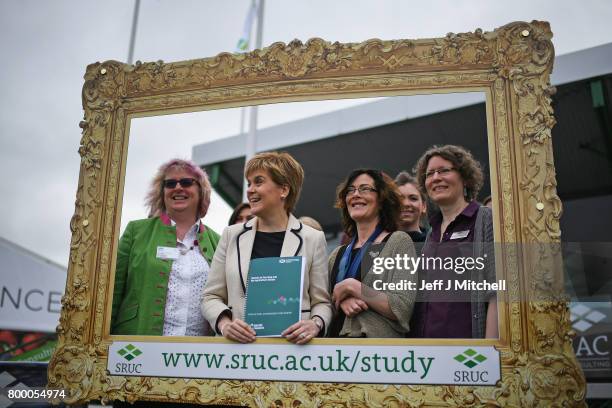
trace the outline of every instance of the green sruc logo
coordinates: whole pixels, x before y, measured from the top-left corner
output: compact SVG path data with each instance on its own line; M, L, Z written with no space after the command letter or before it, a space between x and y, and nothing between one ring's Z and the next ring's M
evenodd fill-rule
M142 354L142 352L138 348L131 344L128 344L128 345L118 351L117 353L123 357L128 361L130 361Z
M464 364L466 366L471 369L481 363L488 359L487 357L470 348L466 350L462 353L455 356L454 359L460 363Z

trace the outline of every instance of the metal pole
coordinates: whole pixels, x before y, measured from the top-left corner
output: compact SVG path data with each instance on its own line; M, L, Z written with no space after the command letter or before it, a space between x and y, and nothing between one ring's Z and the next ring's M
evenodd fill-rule
M250 113L249 117L250 121L249 126L249 132L246 139L245 163L256 154L257 132L258 106L252 106L250 109ZM265 0L259 0L259 4L257 18L257 27L255 49L261 49L262 45L263 20L264 10L264 4ZM243 200L247 202L247 183L245 179L243 190Z
M244 107L241 108L240 127L240 135L246 134L245 133L245 126L246 112L246 108Z
M132 65L133 59L134 49L137 29L138 19L140 4L140 0L135 0L134 10L130 41L128 55L127 63Z
M265 0L259 0L259 5L257 19L257 27L256 42L255 47L259 49L262 47L262 40L263 26L264 6Z

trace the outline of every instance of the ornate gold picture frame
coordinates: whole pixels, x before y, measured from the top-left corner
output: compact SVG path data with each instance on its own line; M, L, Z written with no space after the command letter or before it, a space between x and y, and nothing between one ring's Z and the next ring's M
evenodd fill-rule
M561 203L556 193L555 169L552 154L551 129L555 125L550 98L554 91L549 82L555 56L548 22L512 23L490 32L451 34L437 39L383 41L374 39L359 43L332 43L316 38L305 42L275 43L266 48L243 54L223 53L211 58L172 63L154 62L129 65L114 61L88 65L82 95L84 116L80 149L81 165L75 212L70 225L72 236L69 270L58 330L59 342L49 366L49 387L70 390L68 402L77 404L92 400L147 400L259 406L572 406L584 403L586 384L571 347L572 334L567 306L558 295L562 290L562 273L555 244L560 242ZM501 380L492 386L351 384L269 381L112 376L107 369L109 345L116 340L151 341L151 337L110 336L109 331L115 255L118 242L130 123L131 118L279 102L468 91L485 92L496 242L529 244L533 251L526 251L524 245L507 245L496 259L499 274L507 280L508 290L499 300L500 338L496 340L447 340L405 339L399 345L495 346L501 355ZM313 344L355 344L348 340L314 339ZM154 341L175 343L187 340L155 337ZM231 343L213 338L201 338L201 342ZM526 292L536 301L519 301ZM266 345L285 340L263 340ZM375 345L385 340L364 340Z

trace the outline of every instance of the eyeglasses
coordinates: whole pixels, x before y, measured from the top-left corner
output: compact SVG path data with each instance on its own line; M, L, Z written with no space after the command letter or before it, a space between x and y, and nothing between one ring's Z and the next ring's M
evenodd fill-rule
M356 192L358 191L360 195L361 194L367 194L376 192L378 191L374 188L370 186L366 185L361 185L357 188L353 187L354 186L347 187L346 191L346 195L348 196L352 195Z
M425 178L427 179L433 177L436 173L440 176L442 177L448 174L455 169L453 168L442 167L442 168L431 170L425 173Z
M178 183L182 188L187 188L191 186L198 181L193 178L182 178L180 179L167 179L163 181L163 186L168 189L172 189L176 187Z

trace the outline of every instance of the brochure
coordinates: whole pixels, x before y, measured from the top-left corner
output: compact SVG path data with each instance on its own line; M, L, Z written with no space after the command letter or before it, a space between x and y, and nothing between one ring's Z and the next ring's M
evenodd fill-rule
M302 256L296 257L276 257L251 259L247 281L247 291L245 305L245 322L252 326L259 337L280 337L283 330L300 320L302 307L301 303L302 297L304 269L304 261Z

